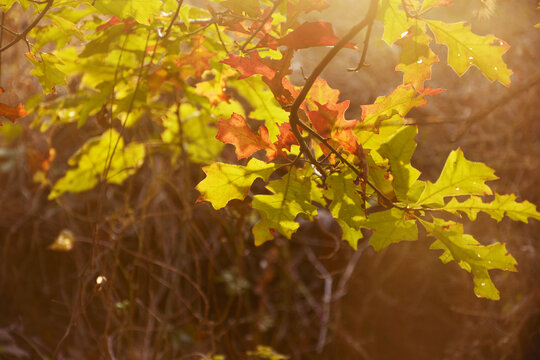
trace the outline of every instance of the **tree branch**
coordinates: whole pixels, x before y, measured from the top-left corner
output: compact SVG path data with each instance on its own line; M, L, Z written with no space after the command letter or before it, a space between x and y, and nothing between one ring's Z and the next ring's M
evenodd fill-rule
M369 25L374 19L377 12L378 4L378 0L371 0L367 13L363 20L352 28L349 31L326 55L317 66L307 80L304 86L292 105L291 108L290 118L291 130L296 138L300 146L300 150L306 155L308 159L316 168L321 174L324 181L326 178L326 174L323 168L317 161L298 130L298 126L300 126L308 131L310 130L318 136L320 141L321 137L300 121L298 113L300 107L317 78L331 61L344 46L365 27Z
M265 18L261 21L261 23L258 27L250 36L240 47L240 50L244 52L245 48L261 30L265 25L271 17L279 5L283 0L275 0L272 8Z
M34 20L24 31L17 35L17 37L8 44L5 46L0 48L0 53L10 48L18 42L26 37L26 36L41 20L52 6L54 0L47 0L47 4L41 13Z

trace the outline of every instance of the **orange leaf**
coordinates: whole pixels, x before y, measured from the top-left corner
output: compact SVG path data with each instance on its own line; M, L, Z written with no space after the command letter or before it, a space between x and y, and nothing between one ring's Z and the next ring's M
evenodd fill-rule
M256 53L251 53L248 57L244 57L232 54L226 59L220 62L227 64L241 72L239 79L243 79L256 74L260 74L268 79L272 79L277 72L262 62L260 56Z
M103 24L98 26L95 31L101 31L116 25L124 23L124 32L127 33L131 28L136 21L134 19L126 20L120 20L117 16L113 16L110 20Z
M403 84L411 83L416 90L420 91L424 89L424 81L431 79L431 69L433 64L439 62L439 59L429 46L431 39L425 32L425 25L421 26L412 26L403 37L395 43L403 49L400 58L400 63L395 69L404 72Z
M339 38L335 36L332 25L327 22L320 21L316 22L306 22L297 27L296 29L279 40L279 45L284 45L292 49L300 49L319 46L334 46L339 40ZM355 46L349 43L344 47L354 48Z
M297 139L296 138L292 132L290 123L286 122L285 122L278 126L280 134L278 136L277 134L278 141L275 143L278 148L281 149L285 148L290 151L292 145L298 145Z
M7 105L3 103L0 103L0 116L3 116L9 119L13 122L14 122L21 117L25 116L28 114L22 104L20 104L14 107ZM1 121L0 124L1 126Z
M243 116L233 113L230 119L219 119L218 124L218 132L216 136L217 139L225 143L229 143L234 145L236 154L239 159L246 158L250 156L258 150L265 150L268 161L272 160L278 156L285 156L285 154L273 144L270 140L267 128L264 126L260 126L260 135L253 132L248 126Z
M310 111L308 114L309 118L315 129L320 135L326 138L330 138L330 143L338 148L342 147L347 151L351 153L355 153L357 149L357 138L352 130L357 123L357 120L346 120L344 114L349 105L349 101L345 101L338 104L333 104L329 103L324 105L317 103L318 111ZM326 153L328 153L325 147L321 145L321 149Z
M216 53L207 49L203 44L204 43L204 39L202 35L193 38L193 48L191 52L187 55L182 57L177 60L177 66L181 67L189 65L193 68L194 72L194 76L197 78L201 78L204 71L211 69L210 60L215 57Z

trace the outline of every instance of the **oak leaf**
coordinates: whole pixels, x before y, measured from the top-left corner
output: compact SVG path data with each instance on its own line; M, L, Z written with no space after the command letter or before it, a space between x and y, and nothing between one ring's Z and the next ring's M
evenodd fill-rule
M416 205L430 205L443 206L445 197L451 196L468 195L476 195L493 194L489 186L485 184L485 181L494 180L498 179L493 170L483 163L470 161L465 158L461 148L451 152L447 159L443 169L438 179L434 184L427 180L425 188L417 202Z
M491 81L498 81L507 87L510 86L510 77L512 73L503 60L502 55L506 53L510 47L507 43L499 39L492 35L482 36L475 34L471 31L470 25L462 22L449 24L439 21L431 20L427 22L435 36L437 43L446 45L448 48L448 63L460 77L473 65L479 68L486 77Z
M22 104L18 104L17 106L10 106L3 103L0 103L0 116L3 116L14 122L18 119L27 115L28 114ZM2 124L0 121L0 125Z
M264 77L268 79L272 79L275 75L276 71L271 68L267 65L262 62L260 56L256 53L252 53L245 57L232 54L226 59L220 62L230 65L232 67L237 69L240 73L239 79L243 79L256 74L260 74Z
M246 166L227 164L217 162L203 168L206 176L195 188L201 193L199 201L209 201L216 210L225 207L229 201L236 199L243 200L247 195L252 184L257 178L261 178L266 181L268 178L280 165L265 162L252 158Z
M421 26L412 26L403 37L395 43L403 49L400 58L400 62L395 69L403 72L403 84L411 83L415 89L419 91L424 90L424 81L431 79L431 69L433 64L439 62L439 59L431 49L429 45L432 39L425 33L425 25Z
M292 49L300 49L319 46L333 46L340 40L334 33L332 25L331 23L320 21L316 22L306 22L300 25L294 30L279 40L279 45L284 45ZM344 47L354 48L355 46L349 43Z
M267 128L263 124L259 129L260 134L257 134L250 129L245 120L244 117L234 112L230 119L219 119L218 124L218 131L216 138L225 143L229 143L234 145L238 159L247 158L257 151L262 150L266 151L267 160L272 160L278 156L285 156L285 154L273 144L270 140Z

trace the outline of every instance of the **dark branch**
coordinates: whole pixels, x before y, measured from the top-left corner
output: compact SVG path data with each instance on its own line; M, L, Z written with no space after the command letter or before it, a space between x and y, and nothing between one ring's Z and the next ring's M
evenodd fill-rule
M26 38L26 36L41 20L52 6L54 0L47 0L47 4L41 13L34 20L24 31L17 35L17 37L8 44L0 49L0 53L10 48L14 45L21 40Z
M355 72L359 71L362 67L366 66L365 61L367 55L367 51L369 46L369 41L373 24L373 19L369 25L368 25L364 41L362 53L361 58L356 68L352 68L347 70Z
M320 141L321 137L300 121L298 113L300 107L317 78L342 48L365 27L369 25L375 18L377 12L378 4L378 0L371 0L367 13L363 20L352 28L348 32L328 53L317 66L306 82L303 88L291 107L290 122L292 131L300 145L300 150L306 155L308 159L317 169L321 174L323 180L327 177L323 168L317 161L299 131L297 126L301 126L309 132L314 133L318 136Z

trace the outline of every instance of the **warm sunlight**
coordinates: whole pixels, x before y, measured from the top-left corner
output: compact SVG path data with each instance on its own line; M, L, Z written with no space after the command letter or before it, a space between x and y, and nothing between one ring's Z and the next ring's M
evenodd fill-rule
M540 215L539 211L540 125L538 52L540 3L527 0L0 0L0 295L0 359L406 359L540 360Z

